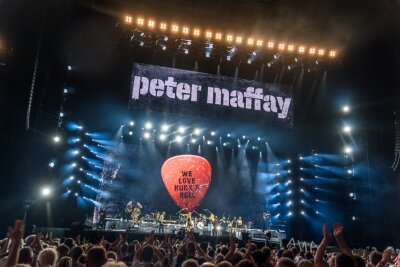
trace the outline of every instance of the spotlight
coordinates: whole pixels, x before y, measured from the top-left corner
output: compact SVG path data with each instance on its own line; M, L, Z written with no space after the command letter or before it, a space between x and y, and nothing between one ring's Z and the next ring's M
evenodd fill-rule
M61 140L59 136L54 136L53 139L54 142L57 143L61 141L59 140Z
M131 131L129 131L129 135L133 135L133 132Z
M214 136L216 133L213 131L211 131L211 136Z
M159 137L161 141L164 141L166 139L166 135L165 134L161 134Z
M191 139L192 144L193 143L196 143L196 139Z
M59 117L64 117L64 113L62 112L60 112Z
M74 150L73 153L75 155L77 155L81 152L78 150Z
M290 189L287 193L287 194L291 194L292 192Z
M83 130L83 126L79 126L77 127L79 130Z
M293 202L289 200L287 203L287 206L290 206L292 203Z
M77 183L80 184L81 182L82 181L78 180Z
M346 105L344 106L343 106L342 110L344 113L348 113L350 111L350 107Z
M316 214L319 214L319 211L315 211Z
M48 187L44 187L41 192L42 196L46 196L45 197L50 195L51 193L51 189Z
M245 139L247 137L244 135L243 134L242 139Z
M302 167L300 167L300 170L304 170L304 168Z
M73 195L77 196L80 194L76 193Z
M212 143L209 139L207 142L208 145L211 145Z
M151 138L150 137L150 133L146 132L145 131L144 135L143 135L145 139Z
M153 126L151 122L147 122L145 125L146 130L147 129L151 129Z
M305 215L305 212L303 211L300 212L302 213L300 214Z
M304 189L302 188L299 190L302 192L304 192Z
M164 124L163 126L162 124L161 130L165 132L166 131L168 131L169 127L168 125Z
M179 126L178 132L182 134L185 133L185 128L181 126L180 128Z
M130 121L129 125L130 123L130 126L134 126L135 122L134 124L134 121Z
M196 128L194 131L195 136L196 135L199 135L201 131L199 130L201 129Z
M306 202L304 200L300 200L302 201L300 202L304 204Z
M356 217L354 216L352 216L352 220L355 221L356 219Z
M344 132L346 133L350 133L351 131L351 127L349 126L345 126L343 129Z
M257 140L260 141L261 139L262 138L258 137Z
M83 169L84 168L79 168L79 172L80 170L82 173Z
M304 178L300 178L301 181L304 181Z
M288 158L287 163L291 163L291 160L289 159Z
M348 169L347 172L349 174L353 174L353 171L350 169Z
M71 193L71 189L70 191L68 188L67 193Z
M67 94L68 93L68 89L66 88L64 88L63 91L64 94Z
M352 148L350 147L345 147L344 151L347 155L348 154L352 153Z
M69 178L70 180L74 180L74 176L70 176Z
M291 170L289 168L288 173L291 173Z
M68 65L67 68L70 72L72 70L72 66L70 65Z
M223 145L224 146L228 145L224 142Z
M56 165L55 164L54 162L50 162L49 165L50 168L52 168Z
M229 133L228 132L227 137L231 137L231 134Z
M301 156L300 155L299 160L303 160L303 157Z
M288 216L292 216L292 212L290 210L288 213Z

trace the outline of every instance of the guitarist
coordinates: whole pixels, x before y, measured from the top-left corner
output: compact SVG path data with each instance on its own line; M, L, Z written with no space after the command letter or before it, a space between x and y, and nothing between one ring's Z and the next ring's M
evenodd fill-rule
M158 218L159 227L158 229L159 233L164 233L164 226L165 212L163 212L165 211L161 212Z

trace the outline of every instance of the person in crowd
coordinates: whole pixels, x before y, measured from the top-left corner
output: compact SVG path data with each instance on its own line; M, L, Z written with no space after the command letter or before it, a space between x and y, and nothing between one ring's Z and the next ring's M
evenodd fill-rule
M57 262L57 252L55 249L51 248L46 248L41 251L38 256L38 266L41 267L55 267Z
M86 267L100 267L107 262L106 251L103 246L94 246L88 250L87 253L86 263Z

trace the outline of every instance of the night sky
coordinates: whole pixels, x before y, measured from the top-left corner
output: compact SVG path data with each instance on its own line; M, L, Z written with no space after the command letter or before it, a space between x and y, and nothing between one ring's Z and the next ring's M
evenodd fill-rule
M301 153L315 148L328 153L342 153L343 146L340 142L340 107L347 102L352 106L351 119L355 129L354 138L360 151L354 154L360 166L370 166L370 192L363 208L367 210L368 215L365 219L365 234L354 237L376 243L386 241L390 243L400 238L397 226L400 222L397 204L400 200L397 192L400 187L398 174L390 169L394 159L395 137L395 110L400 111L399 93L400 87L400 18L400 1L261 1L257 0L215 1L99 1L1 0L0 5L0 137L0 231L4 231L13 220L23 216L25 199L34 199L43 184L53 182L56 178L49 174L48 162L51 157L59 152L51 140L57 125L59 108L63 100L62 87L71 86L74 92L64 105L67 116L74 120L82 120L89 129L115 131L129 112L128 105L131 64L134 59L143 58L147 55L133 55L124 39L119 36L118 24L126 13L139 14L172 19L202 25L271 36L278 39L319 44L337 48L339 52L338 64L328 69L326 86L309 91L312 77L306 78L302 91L295 92L295 130L281 130L282 137L275 137L274 150L282 155ZM61 200L53 200L55 223L65 226L85 215L78 212L73 216L61 216L68 210ZM30 121L30 129L26 131L26 115L35 61L39 44L40 50ZM40 211L45 205L40 203L31 211L38 224L45 221ZM248 127L263 132L269 132L263 126L229 123L229 127ZM242 72L243 77L254 75L252 70ZM215 73L212 67L203 66L205 72ZM66 71L69 64L74 68L71 72ZM368 177L361 177L365 183Z

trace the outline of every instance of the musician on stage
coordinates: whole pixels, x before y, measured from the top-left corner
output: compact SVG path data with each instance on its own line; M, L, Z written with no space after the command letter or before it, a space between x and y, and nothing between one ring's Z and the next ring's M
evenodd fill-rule
M99 210L99 221L98 226L101 230L105 230L106 222L107 211L106 207L101 207Z
M237 238L241 238L241 232L244 227L244 224L241 216L240 215L236 221L236 236Z
M215 215L214 220L212 224L213 224L212 234L213 236L217 236L218 234L218 226L220 225L220 221L217 215L216 217Z
M212 234L213 229L213 225L215 220L215 216L212 212L207 209L204 209L204 211L208 212L210 215L206 218L207 220L207 225L208 229Z
M139 219L141 212L142 206L138 201L136 205L136 206L133 210L132 217L133 225L138 224L139 224Z
M132 201L129 201L126 206L125 208L124 219L127 220L131 217L133 210L133 205Z
M192 212L188 212L186 215L186 231L190 232L193 228L192 217Z
M158 218L159 227L158 230L159 233L164 233L164 226L165 212L163 212L165 211L161 212Z
M270 226L270 220L271 214L268 212L263 212L262 217L262 231L264 232L268 230L269 230Z

